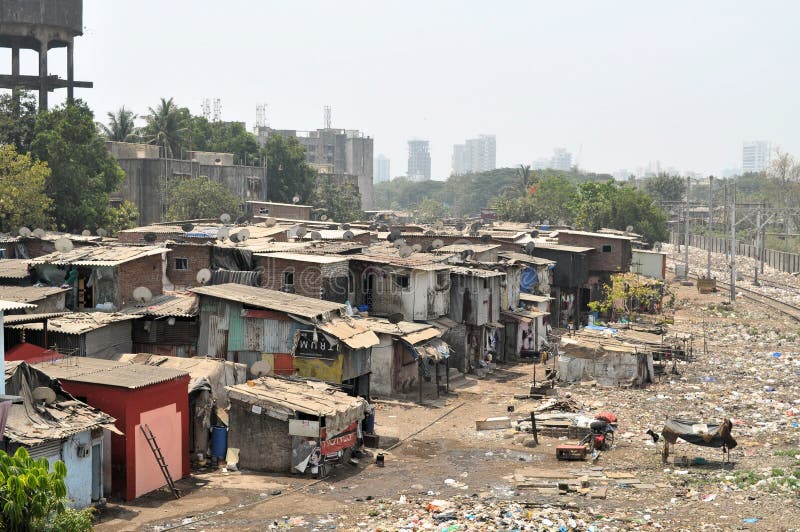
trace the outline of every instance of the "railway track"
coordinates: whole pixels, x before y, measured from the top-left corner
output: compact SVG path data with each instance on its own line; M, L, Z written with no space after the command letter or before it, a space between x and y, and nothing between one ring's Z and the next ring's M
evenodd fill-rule
M736 290L737 296L740 295L746 299L765 305L793 319L800 323L800 308L773 297L765 295L751 289L737 285ZM717 287L726 290L730 293L731 285L717 279L716 283ZM696 280L700 277L690 273L689 277ZM791 290L791 287L786 288Z

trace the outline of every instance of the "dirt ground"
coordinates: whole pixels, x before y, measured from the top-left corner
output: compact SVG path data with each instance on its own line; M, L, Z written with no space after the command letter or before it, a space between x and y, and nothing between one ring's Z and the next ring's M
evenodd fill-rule
M385 455L385 467L376 467L373 449L357 466L341 465L324 481L293 475L268 475L245 472L200 472L178 482L185 495L178 501L160 491L128 504L111 504L99 514L98 530L265 530L270 528L305 530L461 530L548 529L615 530L644 529L685 530L800 530L800 497L794 471L800 478L800 393L800 347L797 324L741 299L730 308L724 305L728 294L699 295L695 288L672 283L676 294L675 329L694 333L694 361L676 363L677 375L667 370L658 381L642 389L604 388L581 384L559 386L557 395L581 402L590 414L609 409L620 419L614 449L602 453L596 462L559 462L555 457L555 446L573 442L542 436L534 446L531 435L514 429L475 431L475 420L498 416L525 418L541 401L513 398L529 391L534 367L531 363L499 367L483 379L468 375L448 395L421 406L411 401L379 402L375 432L403 442ZM687 458L688 464L662 464L660 449L645 432L649 427L659 432L666 416L718 422L727 417L734 419L734 437L740 442L726 465L719 450L686 445L676 445L675 456ZM608 488L604 499L577 492L563 494L516 486L514 473L530 468L589 478L590 486Z

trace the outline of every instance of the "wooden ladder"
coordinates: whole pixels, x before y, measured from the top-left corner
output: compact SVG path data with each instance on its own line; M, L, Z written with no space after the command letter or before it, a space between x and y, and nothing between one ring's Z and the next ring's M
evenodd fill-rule
M140 426L141 431L145 437L150 447L163 474L168 486L172 492L176 499L181 497L180 490L177 488L165 462L163 454L150 427L146 424Z

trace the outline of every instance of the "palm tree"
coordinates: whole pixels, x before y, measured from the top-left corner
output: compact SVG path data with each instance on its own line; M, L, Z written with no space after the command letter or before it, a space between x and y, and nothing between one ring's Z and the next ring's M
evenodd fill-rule
M135 124L135 121L138 116L123 106L115 112L107 112L109 122L107 126L103 124L99 124L101 134L109 140L114 141L124 142L132 140L136 135L138 129Z
M516 169L516 174L520 181L521 192L523 196L527 195L530 187L533 183L533 179L531 178L531 174L530 165L524 165L520 164L519 168Z
M149 113L145 118L147 124L144 129L145 137L149 143L156 144L165 148L165 156L170 157L179 152L185 136L188 130L186 119L174 102L172 98L166 99L162 97L159 106L155 109L149 107Z

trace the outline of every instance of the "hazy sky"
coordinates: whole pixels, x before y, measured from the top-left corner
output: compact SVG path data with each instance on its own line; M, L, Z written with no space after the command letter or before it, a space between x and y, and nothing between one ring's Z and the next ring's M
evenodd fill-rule
M360 129L375 139L375 152L391 157L392 176L406 173L407 140L414 137L430 139L434 179L449 175L452 145L483 132L497 135L497 166L514 165L548 155L560 145L578 155L581 168L597 171L632 170L654 159L678 169L718 173L721 169L740 165L742 140L764 138L800 155L800 71L798 67L800 2L675 1L665 2L619 1L335 1L85 0L84 9L85 35L76 41L76 79L94 81L95 89L77 89L100 117L124 104L142 115L164 95L200 114L202 98L221 98L223 119L255 123L255 105L266 102L269 125L279 128L312 129L323 126L323 105L333 106L333 127ZM64 51L50 52L51 72L65 76ZM25 53L22 72L35 70L35 53ZM10 53L0 64L10 73ZM64 99L62 90L51 101Z

